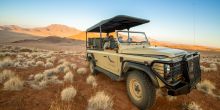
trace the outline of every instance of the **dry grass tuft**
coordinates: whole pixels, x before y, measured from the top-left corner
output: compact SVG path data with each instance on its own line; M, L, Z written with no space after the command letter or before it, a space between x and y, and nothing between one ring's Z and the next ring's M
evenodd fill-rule
M76 95L77 91L76 90L73 86L69 87L68 87L62 90L61 95L61 100L65 101L69 101L73 99Z
M45 65L46 68L50 68L54 66L53 63L49 62L48 61Z
M173 101L177 99L177 98L178 97L174 96L167 95L166 97L168 101Z
M209 80L205 80L200 83L198 83L196 87L197 87L197 91L198 90L211 95L214 95L213 91L215 88L214 84L210 81Z
M77 68L77 73L80 74L84 74L88 71L87 70L86 68L79 68L78 70Z
M70 70L71 69L67 66L66 66L63 71L65 73L69 72Z
M94 87L98 86L97 85L95 77L91 75L89 75L86 80L87 84L90 84Z
M23 86L24 82L20 80L21 79L17 76L10 78L9 80L4 83L4 90L15 91L19 91L23 89Z
M95 96L91 97L88 101L88 110L112 110L113 105L113 101L112 98L105 94L105 92L101 91L103 92L97 92Z
M73 110L72 107L73 109L73 105L70 103L66 103L68 104L58 101L53 101L50 106L49 110Z
M202 109L199 105L194 102L189 102L191 103L185 104L183 105L183 109L186 110L202 110Z
M74 74L73 76L72 72L67 72L69 73L66 73L64 77L64 81L69 82L71 82L72 84L73 80Z
M42 61L37 61L36 64L38 66L44 66L44 62Z
M2 83L8 79L15 76L15 73L13 71L9 70L3 70L0 74L0 83Z
M44 77L45 76L41 73L38 73L37 75L36 73L34 77L35 81L39 81L43 79Z
M77 64L71 64L70 67L75 71L77 68Z
M0 68L3 68L13 66L13 62L10 57L8 57L4 58L1 62L0 60Z

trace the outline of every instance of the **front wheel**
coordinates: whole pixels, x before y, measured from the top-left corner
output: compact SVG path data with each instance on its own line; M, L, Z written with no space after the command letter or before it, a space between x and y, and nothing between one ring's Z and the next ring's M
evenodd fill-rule
M128 95L133 104L135 104L139 109L144 110L149 109L154 103L156 94L155 91L156 91L155 87L152 83L148 76L142 72L140 71L134 70L129 72L128 75L126 83Z

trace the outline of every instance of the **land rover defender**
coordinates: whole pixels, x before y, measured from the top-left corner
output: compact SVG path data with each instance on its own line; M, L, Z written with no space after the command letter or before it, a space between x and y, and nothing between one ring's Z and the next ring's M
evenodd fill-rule
M165 88L168 95L176 96L184 94L188 94L196 85L201 79L200 60L200 54L197 52L188 52L183 50L167 48L165 47L151 46L144 32L138 32L130 31L130 28L149 22L149 20L133 17L123 15L119 15L112 18L104 20L86 30L86 49L87 59L90 65L89 67L92 74L94 74L98 71L108 76L112 79L118 81L122 80L126 80L127 93L131 101L135 105L140 109L149 109L154 104L156 93L156 89L161 88Z

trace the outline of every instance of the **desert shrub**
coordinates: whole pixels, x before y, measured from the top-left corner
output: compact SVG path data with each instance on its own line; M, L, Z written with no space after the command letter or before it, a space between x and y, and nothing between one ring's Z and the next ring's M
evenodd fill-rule
M27 48L22 48L21 47L20 52L32 52L32 50Z
M35 66L35 60L30 60L32 61L27 61L27 65L30 66Z
M212 70L213 72L214 70L214 72L218 70L217 64L213 63L212 64L211 62L210 67Z
M64 77L64 81L69 82L71 82L72 84L73 80L74 74L73 76L72 72L67 72L69 73L66 73Z
M48 81L46 80L42 80L39 82L39 86L42 88L43 88L47 87Z
M54 56L50 57L52 58L47 59L47 63L48 62L54 63L56 59L56 57Z
M9 70L3 70L0 74L0 83L1 83L10 78L15 76L15 73L13 71Z
M70 70L71 69L67 66L66 66L63 71L65 73L69 72Z
M59 73L64 72L64 69L66 66L62 64L61 64L56 67L56 68L58 72Z
M50 69L44 70L43 74L48 77L53 75L59 73L59 70L56 68L52 68Z
M61 95L61 100L65 101L69 101L73 99L76 95L77 91L76 90L73 86L69 87L68 87L62 90Z
M59 80L57 76L52 76L47 78L48 83L53 84L62 84L64 82L60 80Z
M32 75L31 73L28 78L28 80L32 80L34 77L33 73Z
M31 88L35 89L40 90L46 87L47 87L48 84L60 84L63 82L59 80L57 76L48 76L50 77L43 75L38 75L43 78L39 78L39 80L29 81L29 84Z
M85 74L87 72L86 68L79 68L78 70L77 68L77 73L80 74Z
M44 66L44 62L42 61L37 61L36 64L38 66Z
M9 80L4 83L4 90L17 91L19 91L23 89L23 86L24 82L20 80L21 79L17 76L10 78Z
M211 95L215 95L213 93L213 91L215 88L214 84L208 80L206 80L202 81L201 83L199 83L196 85L197 89L198 90Z
M53 67L53 63L49 62L48 61L45 65L46 68L50 68Z
M191 103L185 104L183 105L183 109L186 110L202 110L202 109L199 105L194 102L189 102Z
M98 86L97 85L95 77L91 75L89 75L86 80L87 84L90 84L94 87Z
M166 95L166 99L169 101L172 101L177 99L177 97L175 96Z
M3 68L13 66L13 62L10 57L7 57L3 59L4 60L0 62L0 68Z
M58 64L62 64L67 61L64 59L60 59L59 61L58 59Z
M105 92L101 91L103 92L97 92L96 95L91 97L88 101L88 110L112 110L113 105L113 101L112 98L105 94Z
M77 68L77 64L74 64L74 63L69 66L75 71Z
M50 106L49 110L73 110L75 109L71 109L76 107L70 102L68 103L64 103L56 100L52 102Z
M44 77L45 76L41 73L37 73L39 74L35 74L34 79L35 81L39 81L43 79Z

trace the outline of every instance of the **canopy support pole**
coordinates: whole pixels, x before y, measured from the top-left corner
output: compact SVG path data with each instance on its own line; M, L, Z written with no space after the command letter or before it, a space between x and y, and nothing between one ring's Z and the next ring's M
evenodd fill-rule
M102 31L101 24L99 28L100 28L100 45L99 49L101 50L102 46Z
M87 49L87 44L88 46L87 37L87 30L86 33L86 51Z

